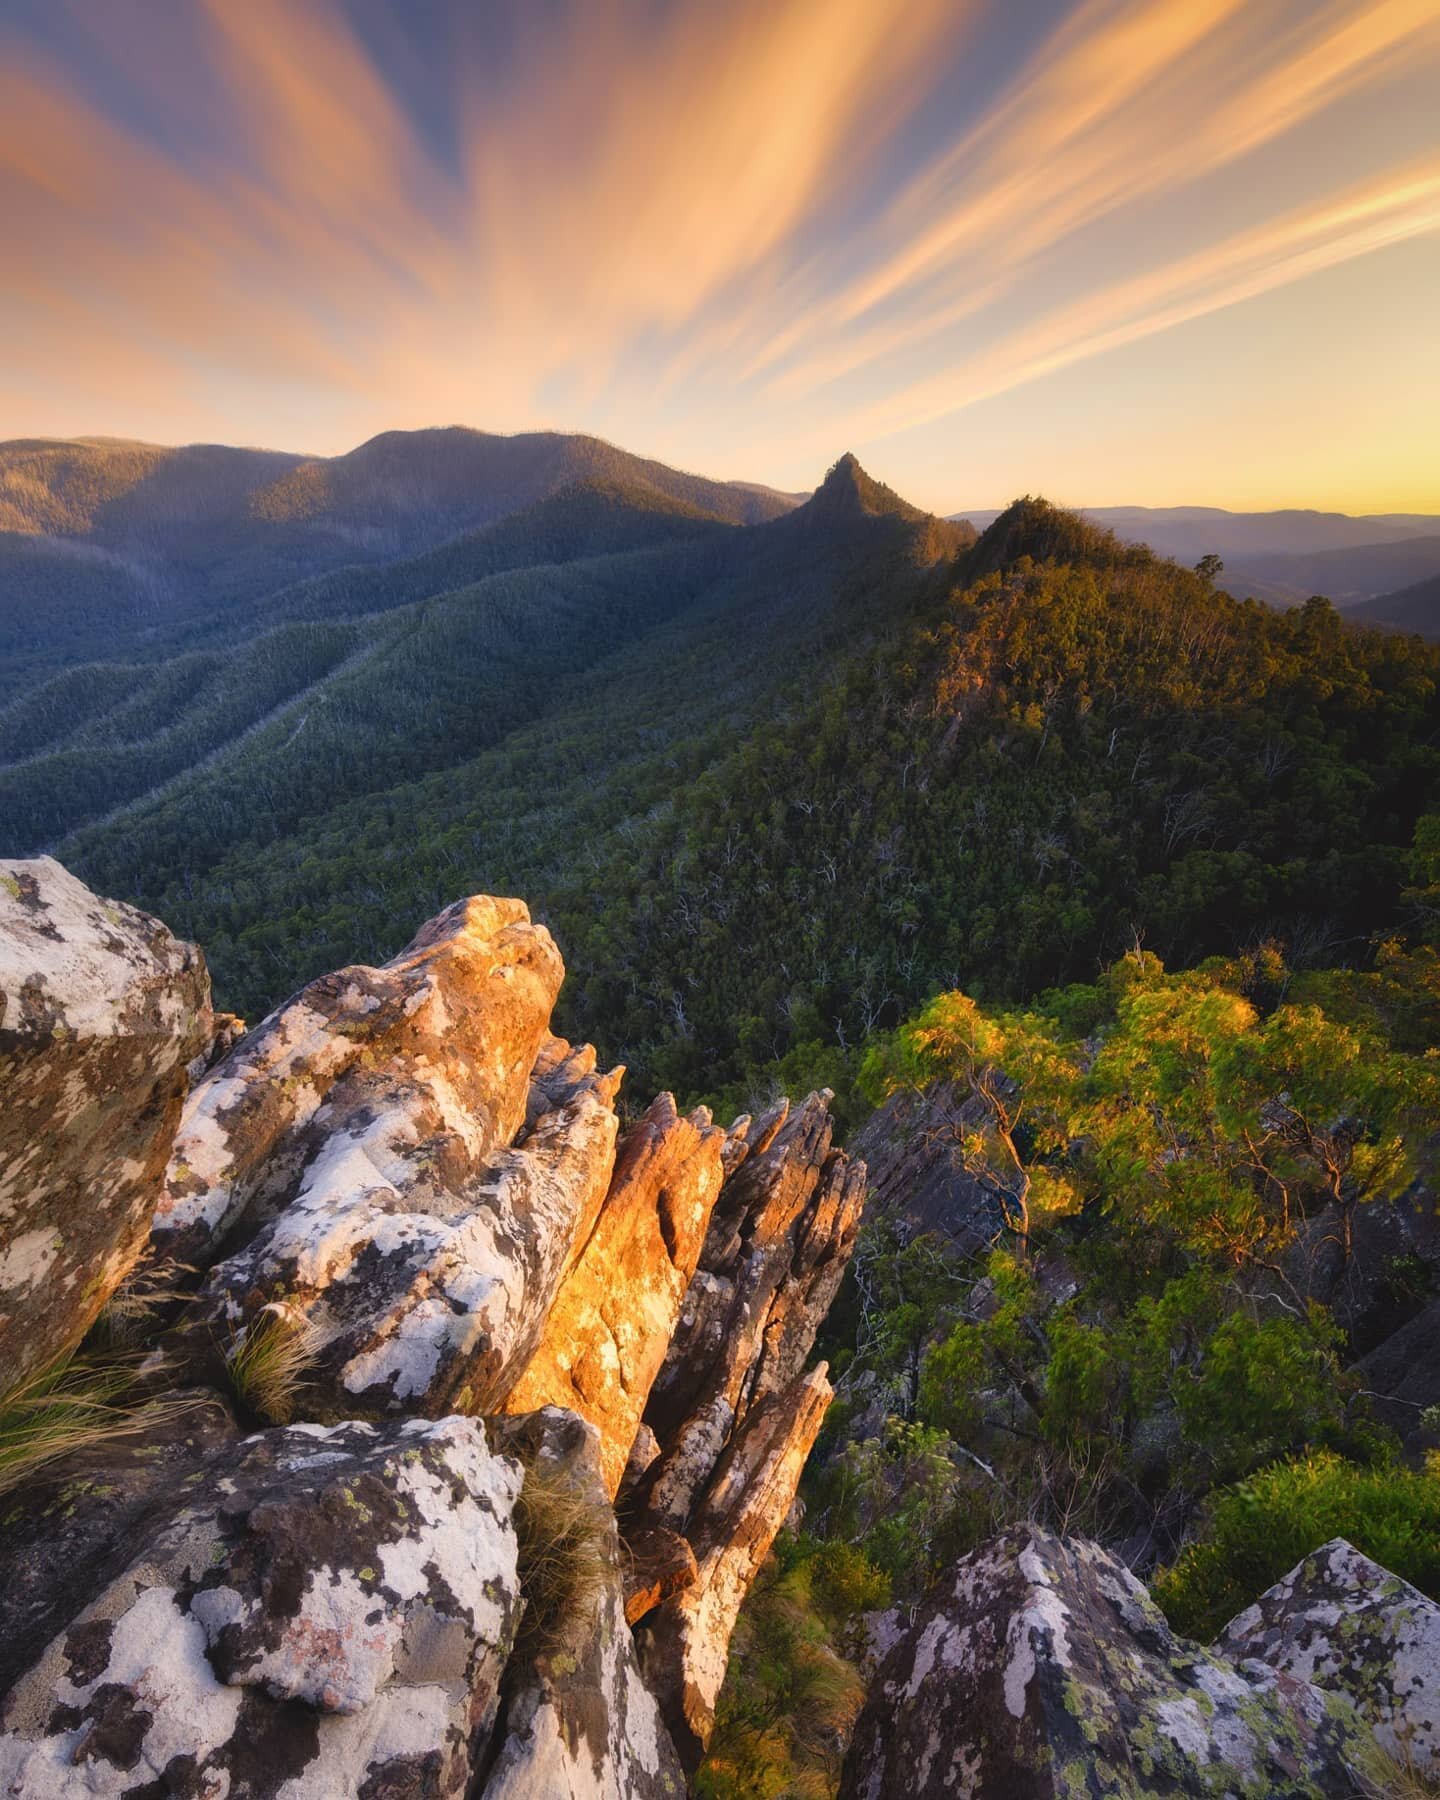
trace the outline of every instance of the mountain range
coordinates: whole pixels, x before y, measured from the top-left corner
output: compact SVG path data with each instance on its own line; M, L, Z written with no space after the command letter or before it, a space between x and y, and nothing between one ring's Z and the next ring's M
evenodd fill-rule
M845 455L809 499L669 472L592 441L444 432L389 436L326 465L243 451L154 453L103 444L1 451L24 581L8 583L0 667L0 854L52 849L100 890L141 903L205 943L222 1002L254 1016L321 969L391 955L405 926L461 890L524 894L565 943L571 970L561 1017L651 1082L693 1095L760 1084L773 1062L855 1043L937 988L961 980L1002 996L1084 976L1142 929L1163 955L1191 960L1261 928L1318 948L1362 936L1395 918L1412 833L1430 795L1434 652L1398 635L1347 629L1330 609L1243 607L1199 575L1044 502L1020 501L977 531L914 508Z

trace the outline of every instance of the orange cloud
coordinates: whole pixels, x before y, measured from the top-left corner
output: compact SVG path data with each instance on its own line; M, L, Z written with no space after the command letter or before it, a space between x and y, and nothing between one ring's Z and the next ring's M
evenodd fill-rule
M502 77L484 14L457 7L453 66L429 72L454 92L457 150L443 157L335 0L195 0L196 90L215 97L211 132L195 95L170 95L142 44L111 61L196 140L184 155L117 119L75 77L0 30L0 201L8 232L0 272L4 406L30 422L51 406L110 428L135 415L231 436L269 411L321 422L317 450L358 429L459 418L495 426L584 422L707 462L706 444L837 443L911 423L1434 225L1429 163L1397 139L1344 178L1289 152L1307 129L1347 107L1378 108L1420 67L1440 71L1440 14L1434 0L1081 0L986 107L942 125L955 70L979 31L1004 29L1004 11L969 0L675 0L566 0L511 8ZM1162 202L1187 229L1153 231Z

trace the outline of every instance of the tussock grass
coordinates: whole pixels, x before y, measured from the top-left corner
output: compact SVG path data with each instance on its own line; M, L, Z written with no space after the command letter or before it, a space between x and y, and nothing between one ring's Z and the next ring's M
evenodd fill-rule
M248 1412L270 1423L283 1425L293 1420L321 1344L321 1333L314 1322L282 1302L271 1302L234 1335L224 1357L226 1373L236 1399Z
M188 1280L197 1274L193 1266L176 1261L134 1270L114 1291L106 1302L91 1329L90 1340L108 1349L129 1350L139 1347L160 1328L166 1313L189 1297Z
M1403 1745L1399 1760L1372 1739L1362 1754L1348 1765L1348 1771L1356 1782L1356 1800L1440 1800L1440 1769L1422 1767L1409 1744Z
M527 1603L519 1634L519 1646L535 1654L556 1649L566 1636L567 1622L594 1613L611 1577L611 1536L613 1515L608 1503L601 1503L556 1466L538 1457L525 1463L524 1482L515 1508L520 1592Z
M126 1405L123 1398L134 1383L137 1368L133 1359L115 1358L104 1361L67 1354L0 1395L0 1495L16 1490L57 1460L141 1433L198 1405L195 1396Z

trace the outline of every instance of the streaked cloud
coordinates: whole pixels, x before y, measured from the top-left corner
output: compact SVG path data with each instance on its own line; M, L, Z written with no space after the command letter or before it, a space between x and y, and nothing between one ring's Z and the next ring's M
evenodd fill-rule
M392 10L389 42L408 36L406 80L376 55L379 0L192 0L181 44L155 4L56 0L44 14L0 26L0 327L0 432L100 430L277 441L330 450L384 426L461 420L507 430L540 423L591 429L698 466L791 482L843 445L929 428L932 444L975 403L1287 285L1303 306L1317 272L1440 229L1440 134L1432 99L1440 64L1440 0L1095 0L1011 9L976 0L596 0L456 5L442 37Z

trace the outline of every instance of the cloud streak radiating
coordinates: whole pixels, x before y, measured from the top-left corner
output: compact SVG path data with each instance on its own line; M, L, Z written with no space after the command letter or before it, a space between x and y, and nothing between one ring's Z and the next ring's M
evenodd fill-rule
M206 436L334 449L383 427L461 420L507 430L543 423L591 429L689 464L795 482L841 446L910 433L934 455L976 404L1267 293L1293 287L1298 311L1321 304L1319 273L1440 230L1440 132L1431 102L1440 66L1440 0L1080 0L1011 10L975 0L564 0L400 9L397 0L191 0L172 17L169 0L53 0L0 25L0 328L0 432L126 430L167 438Z

